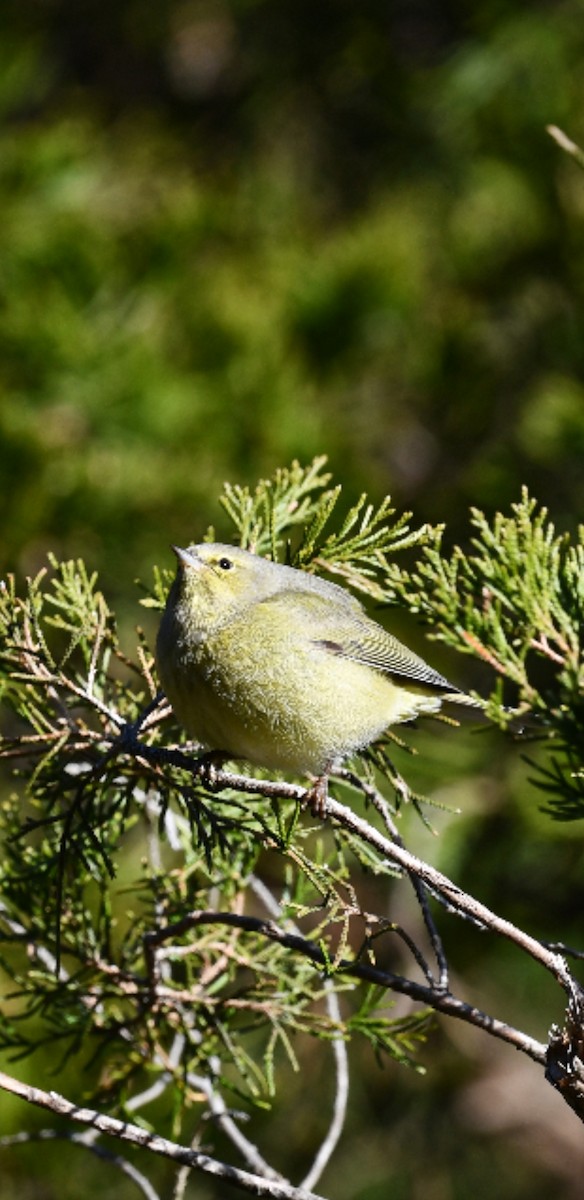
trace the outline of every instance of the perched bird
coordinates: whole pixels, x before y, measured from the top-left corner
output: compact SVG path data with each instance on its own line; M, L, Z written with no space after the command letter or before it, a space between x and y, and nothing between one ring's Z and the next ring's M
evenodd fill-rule
M171 588L157 638L157 661L161 684L181 725L204 749L274 769L315 776L320 782L312 798L317 811L324 811L327 774L349 756L365 748L390 726L440 709L444 700L476 704L367 615L361 603L342 587L298 569L280 565L233 546L209 543L173 549L178 559L178 573Z

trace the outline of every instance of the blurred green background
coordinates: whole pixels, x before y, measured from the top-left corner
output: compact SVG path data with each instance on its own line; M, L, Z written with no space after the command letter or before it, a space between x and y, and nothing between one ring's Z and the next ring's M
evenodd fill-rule
M351 500L362 490L414 509L416 520L447 521L451 537L468 537L467 507L508 508L526 482L562 527L573 528L582 514L584 494L584 175L544 131L551 122L584 144L584 24L577 0L523 4L498 0L192 0L4 0L0 14L0 459L3 505L1 567L30 573L45 563L46 551L85 557L129 621L141 620L134 580L168 558L168 544L200 538L210 520L226 534L217 500L224 479L249 484L292 460L325 452ZM319 1190L338 1200L458 1200L469 1196L516 1200L579 1196L584 1158L579 1122L544 1083L540 1071L477 1033L443 1022L424 1052L425 1079L390 1065L381 1072L363 1046L352 1051L356 1077L347 1134ZM464 809L464 817L446 819L440 842L412 827L415 845L472 891L535 934L581 942L582 872L581 828L562 829L540 815L520 754L493 732L479 739L467 727L458 734L427 734L415 782ZM545 1038L548 1020L560 1018L559 997L542 977L500 946L445 922L467 997ZM131 1183L82 1158L82 1150L2 1151L3 1197L78 1198L80 1185L67 1164L78 1161L85 1195L133 1196ZM277 1164L296 1173L307 1162L323 1107L308 1077L294 1082L272 1118L253 1117ZM32 1116L15 1103L9 1126L30 1125ZM217 1197L210 1184L193 1181L190 1195ZM469 666L439 662L462 682ZM298 1049L309 1073L313 1048Z

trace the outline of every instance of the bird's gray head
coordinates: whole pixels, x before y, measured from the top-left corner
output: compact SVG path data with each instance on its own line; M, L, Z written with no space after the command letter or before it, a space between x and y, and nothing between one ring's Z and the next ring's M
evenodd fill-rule
M360 609L359 602L343 589L334 584L303 571L270 561L240 548L221 543L201 543L184 549L173 547L179 563L178 572L170 601L180 615L182 623L206 631L223 624L245 608L284 591L306 591L316 593L338 603Z

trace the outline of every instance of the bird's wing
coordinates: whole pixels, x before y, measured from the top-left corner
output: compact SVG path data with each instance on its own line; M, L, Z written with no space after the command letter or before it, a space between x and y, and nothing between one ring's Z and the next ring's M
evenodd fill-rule
M417 655L368 617L362 609L355 610L339 605L333 605L323 596L288 590L260 603L267 618L272 605L278 609L284 604L291 625L295 625L298 630L299 642L319 647L336 656L347 658L378 671L403 678L443 692L460 693L458 689Z
M443 691L456 692L457 690L453 685L395 637L373 622L365 621L361 630L347 631L348 636L327 648L335 653L387 674L393 675Z

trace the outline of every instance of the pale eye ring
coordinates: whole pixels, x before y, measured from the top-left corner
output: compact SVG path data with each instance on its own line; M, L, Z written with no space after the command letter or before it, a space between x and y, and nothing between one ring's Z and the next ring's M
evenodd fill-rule
M233 566L233 561L226 557L222 557L219 561L218 566L223 570L230 570Z

